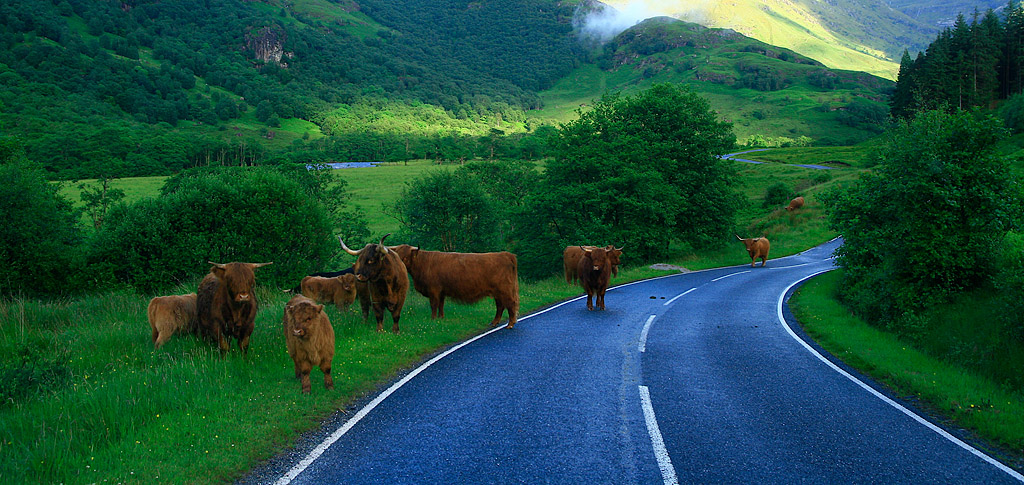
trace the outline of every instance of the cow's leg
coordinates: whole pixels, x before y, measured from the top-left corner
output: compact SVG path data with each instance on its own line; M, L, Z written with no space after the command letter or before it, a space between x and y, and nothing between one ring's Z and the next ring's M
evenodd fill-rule
M301 384L301 392L307 394L311 392L310 374L312 366L308 360L304 360L299 364L300 368L299 370L300 374Z
M213 330L215 339L218 343L219 349L220 349L221 359L225 356L229 349L229 343L226 338L221 329L224 322L215 322L214 328Z
M399 327L400 313L401 309L394 304L390 305L391 313L393 320L393 327L392 331L396 334L400 333Z
M165 342L169 340L170 336L170 332L164 332L161 334L157 329L153 329L153 340L155 349L159 349Z
M587 296L587 309L589 310L593 310L594 308L592 299L593 297L593 292L590 288L586 288Z
M383 305L379 302L373 302L373 308L377 323L377 332L383 332L383 328L384 310Z
M518 305L518 301L515 297L506 301L505 306L508 312L509 319L507 324L507 328L512 329L517 321Z
M605 296L606 288L599 288L597 294L597 305L600 310L605 310Z
M763 268L766 264L766 256L764 257L762 257L762 266Z
M499 323L505 308L500 298L496 298L494 299L496 307L496 313L490 325L492 327L496 326Z
M331 365L328 361L328 363L320 365L320 368L324 374L324 384L326 389L330 390L334 388L333 379L331 375Z
M243 354L243 355L247 355L247 353L250 343L250 335L246 335L239 339L239 347Z
M294 361L295 378L301 380L302 374L300 361Z
M439 294L439 303L438 307L439 313L439 317L442 319L446 318L445 317L444 311L445 297L444 293Z
M429 299L431 308L431 319L435 319L438 318L440 313L441 299L438 295L431 295Z

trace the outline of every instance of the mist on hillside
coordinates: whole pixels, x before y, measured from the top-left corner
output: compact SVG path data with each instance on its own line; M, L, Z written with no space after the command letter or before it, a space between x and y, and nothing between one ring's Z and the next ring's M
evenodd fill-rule
M668 16L696 23L706 23L709 9L715 0L610 0L605 2L593 1L581 3L577 8L573 22L581 40L594 46L601 46L623 31L646 19L661 16Z

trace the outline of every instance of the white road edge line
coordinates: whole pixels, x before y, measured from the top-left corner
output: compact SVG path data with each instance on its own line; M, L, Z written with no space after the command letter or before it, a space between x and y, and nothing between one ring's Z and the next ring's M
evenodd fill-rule
M711 280L712 282L716 282L723 279L733 276L741 274L750 273L751 271L752 270L748 270L740 272L734 273L733 273L722 276Z
M678 299L695 290L696 288L697 287L687 290L687 291L680 294L667 301L663 304L663 306L667 306L669 305Z
M310 452L306 457L275 482L275 485L287 485L306 469L332 445L381 403L400 388L420 373L438 361L454 352L479 339L506 328L503 326L499 326L453 347L419 366L379 395L360 410ZM520 322L584 298L585 294L537 312L527 315L517 320Z
M642 330L640 338L638 349L641 353L645 352L647 336L650 328L653 321L656 317L656 315L650 315L645 324Z
M826 358L795 333L785 320L783 310L785 295L796 285L808 279L831 270L831 269L811 274L793 283L783 290L779 297L777 307L777 314L780 322L791 337L799 343L813 355L838 373L850 380L876 397L948 440L974 455L989 463L1019 481L1024 483L1024 475L1016 471L947 432L900 404L887 397L841 368Z
M664 484L669 485L678 485L678 480L666 448L656 419L651 401L649 390L646 386L640 385L639 390L642 407L648 431L651 438L655 456L662 475Z

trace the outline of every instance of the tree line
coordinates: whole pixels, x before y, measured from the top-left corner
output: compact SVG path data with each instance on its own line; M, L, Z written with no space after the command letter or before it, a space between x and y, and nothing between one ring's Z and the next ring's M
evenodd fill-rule
M978 108L993 109L1000 103L1024 92L1024 10L1018 1L1012 0L1000 15L989 9L983 14L975 10L969 20L962 14L958 16L954 25L943 30L925 51L912 58L909 52L903 51L896 87L890 101L892 116L906 120L919 112L938 109L950 111Z

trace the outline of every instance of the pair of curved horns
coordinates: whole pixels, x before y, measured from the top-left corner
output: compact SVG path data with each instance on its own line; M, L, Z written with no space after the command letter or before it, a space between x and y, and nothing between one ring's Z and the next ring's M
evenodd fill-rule
M250 264L254 269L273 264L273 262L268 262L266 263L242 263L245 264ZM216 263L208 260L208 263L222 269L226 268L227 264Z
M348 253L354 256L359 256L366 248L355 251L347 247L339 234L338 238L339 242L344 250ZM386 254L389 252L388 248L383 243L386 238L392 234L389 233L382 237L379 244L383 249L383 253Z

